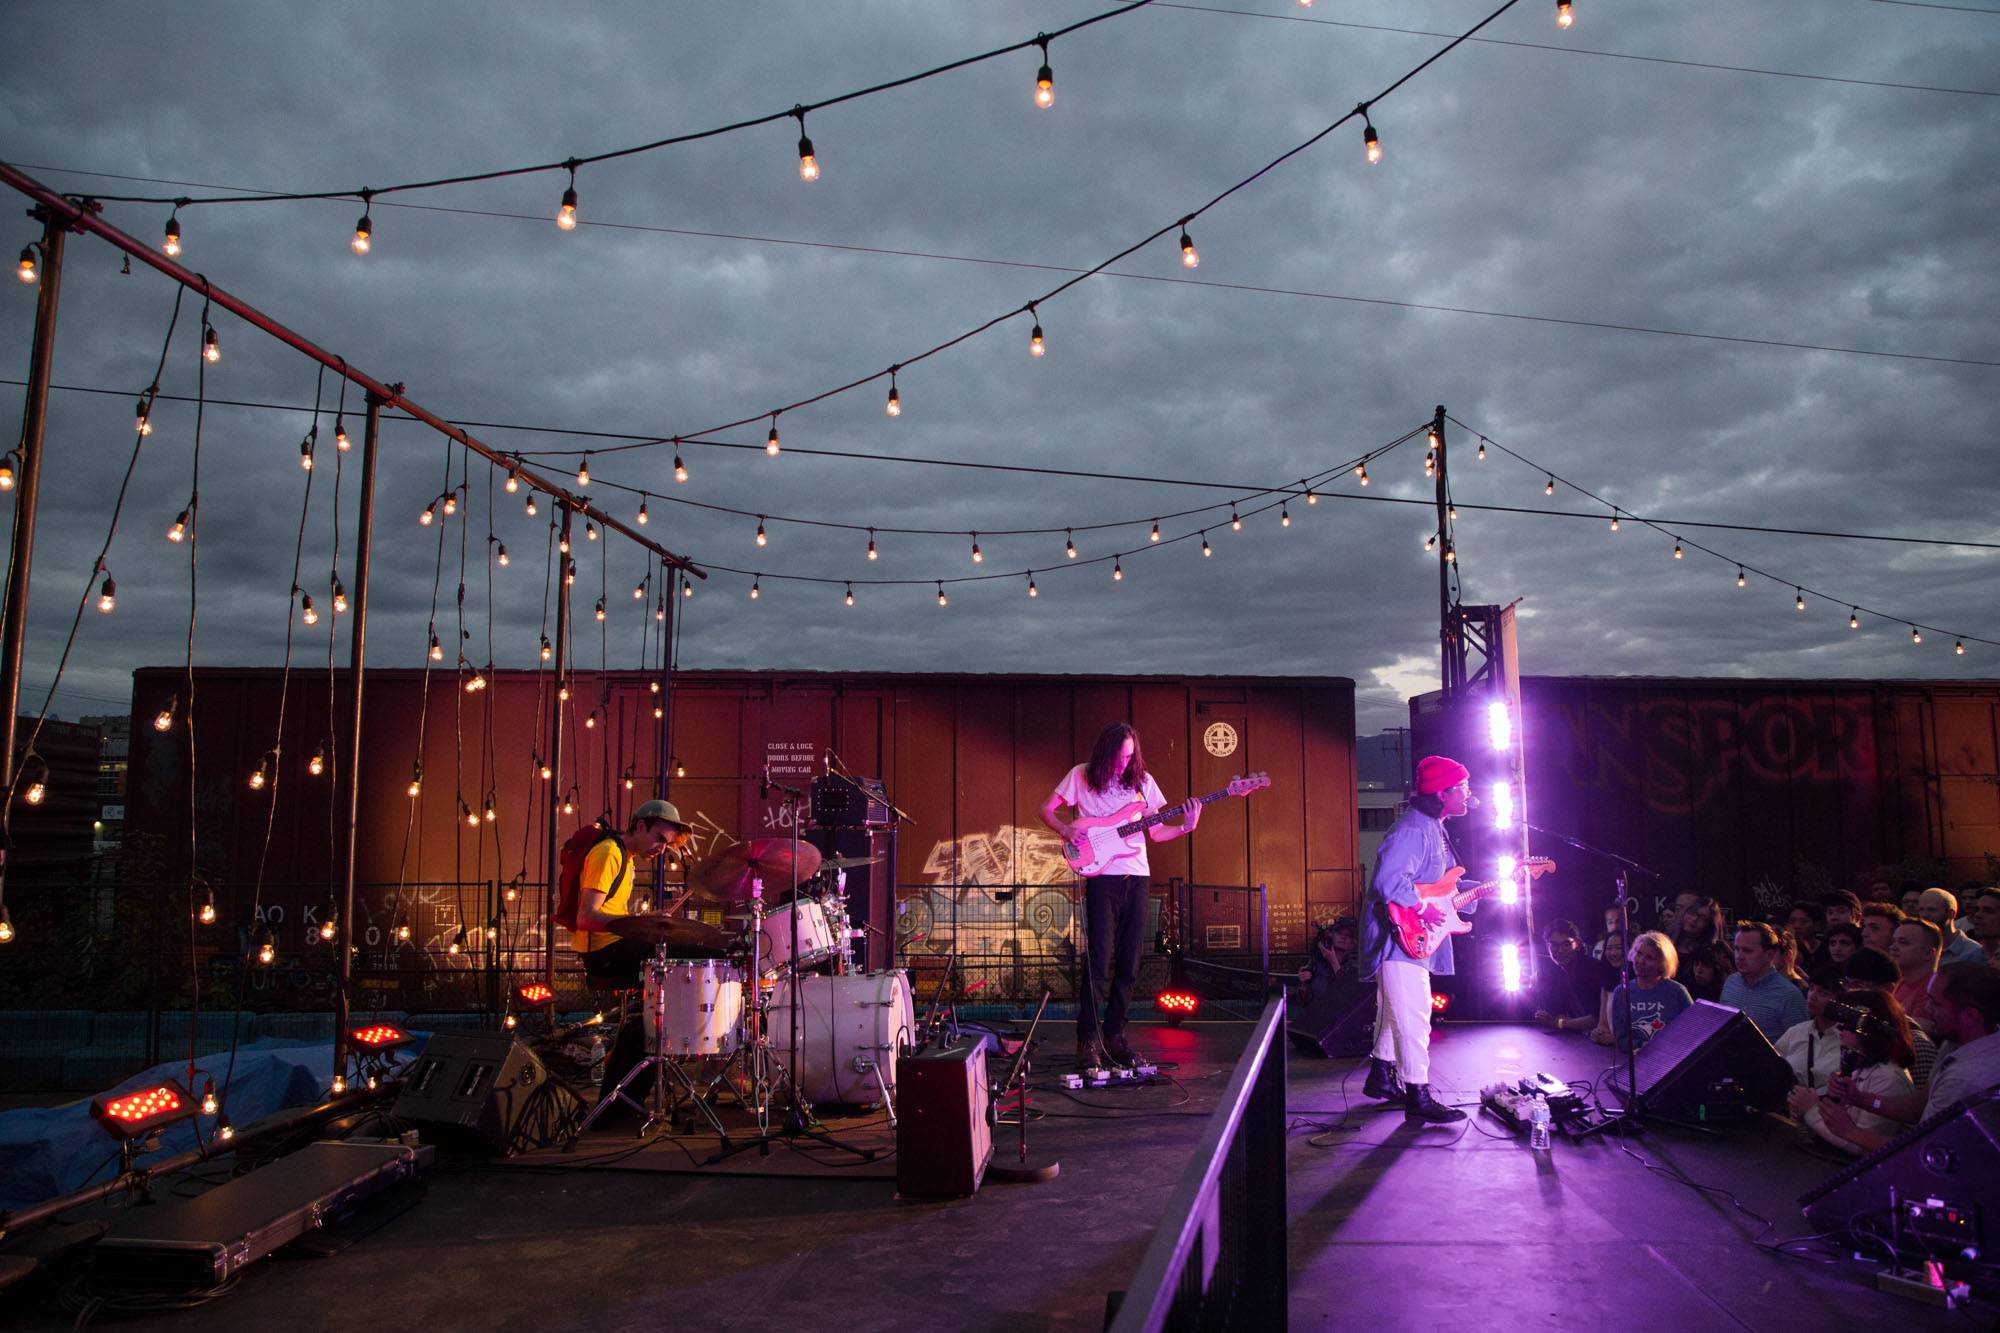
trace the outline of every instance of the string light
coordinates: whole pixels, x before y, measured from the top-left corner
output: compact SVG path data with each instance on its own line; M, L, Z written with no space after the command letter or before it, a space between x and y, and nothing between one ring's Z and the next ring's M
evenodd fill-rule
M977 533L972 532L971 559L975 565L983 563L983 556L977 538Z
M496 543L496 561L499 566L506 567L510 564L509 554L504 543Z
M100 613L110 614L115 608L116 600L116 593L115 584L108 571L101 584L96 605Z
M0 456L0 491L11 491L16 483L18 453L10 449L4 456Z
M1281 501L1281 527L1288 528L1291 526L1291 520L1289 514L1287 505Z
M604 599L600 597L595 603L594 614L595 621L604 622L606 619L606 609Z
M331 942L336 939L338 932L337 919L334 915L330 914L320 925L318 934L323 941Z
M520 484L519 472L510 467L504 485L504 490L509 494L518 493Z
M477 829L479 825L479 816L466 802L461 799L460 804L468 827Z
M902 410L897 382L897 367L892 367L890 371L891 377L891 384L888 391L885 408L886 415L893 418L901 416Z
M801 134L798 142L799 164L799 175L803 182L810 183L819 179L820 172L812 142L805 132L805 120L806 112L803 107L798 107L792 113L799 123Z
M659 622L664 622L665 618L665 604L664 595L656 599L655 614L655 619Z
M597 540L599 535L593 521L587 519L585 533L587 541L593 542Z
M1067 559L1074 560L1078 558L1078 553L1074 543L1072 530L1066 529L1065 555Z
M1034 96L1034 104L1040 109L1049 109L1053 107L1055 100L1052 71L1048 55L1048 38L1038 36L1037 43L1041 49L1042 62L1037 72Z
M268 784L270 776L269 754L259 761L258 768L249 776L248 785L251 790L258 791L263 790Z
M1155 520L1152 525L1149 536L1149 541L1153 543L1159 543L1161 540L1161 532L1158 521L1159 520Z
M531 491L524 500L524 514L528 517L536 517L538 510L535 495Z
M761 594L761 585L760 576L753 576L753 583L749 593L749 598L754 601L759 599Z
M307 763L308 773L313 776L319 776L323 774L325 769L325 747L323 743L315 751Z
M314 434L309 433L301 442L300 451L300 465L302 470L311 471L314 465Z
M1861 627L1858 618L1858 607L1853 607L1850 612L1849 625L1850 630L1857 630Z
M1615 507L1609 522L1609 531L1616 532L1620 530L1619 512Z
M1029 344L1029 350L1031 357L1039 359L1045 355L1045 339L1042 326L1037 322L1033 324Z
M205 325L203 339L203 358L210 363L215 363L220 361L219 341L215 329L211 326Z
M1486 441L1484 437L1481 437L1475 453L1476 461L1486 461L1487 457Z
M9 913L4 903L0 903L0 944L11 943L15 937L16 932Z
M1745 571L1743 567L1739 565L1736 577L1736 586L1742 588L1747 586L1747 579Z
M576 484L581 489L588 488L591 481L588 462L588 452L582 456L576 475Z
M335 443L338 451L345 452L350 450L351 443L344 426L344 417L337 415L335 431Z
M542 781L552 780L553 770L547 761L542 760L537 757L535 762L537 770Z
M1241 519L1233 502L1231 508L1231 524L1232 530L1240 531L1242 526Z
M430 659L434 661L441 661L443 657L441 642L434 631L430 637L428 653Z
M869 538L866 555L867 559L872 562L878 560L878 553L875 538L875 531L871 528L869 532Z
M24 247L20 254L17 272L20 281L26 284L34 284L37 280L37 261L32 247Z
M574 231L577 224L577 210L578 196L575 187L575 163L569 165L569 184L562 196L555 223L561 231Z
M646 592L646 585L643 581L634 587L633 592L633 598L636 600L644 600Z
M1911 627L1911 638L1913 644L1921 644L1922 640L1921 632L1913 624Z
M552 644L545 634L540 640L539 654L541 661L548 661L552 656Z
M946 594L943 589L941 581L937 583L937 603L939 607L944 607L948 605L948 599Z
M1198 252L1188 232L1186 224L1188 220L1184 219L1179 241L1183 265L1190 270L1197 268L1200 261Z
M1554 479L1551 473L1545 484L1544 491L1545 496L1553 496L1554 492Z
M852 589L851 581L846 585L845 596L845 606L852 607L856 603Z
M635 518L636 523L641 526L648 525L650 518L646 500L643 496Z
M181 232L176 210L166 222L163 233L162 250L168 257L177 257L181 252Z
M1316 490L1308 484L1305 491L1305 496L1306 502L1309 507L1318 505L1319 499Z
M673 468L673 475L676 483L685 483L688 479L688 471L676 444Z
M1679 560L1684 559L1684 554L1682 546L1677 538L1672 554L1674 559Z
M682 778L686 777L686 768L676 757L672 761L675 778Z
M219 1101L215 1091L212 1079L205 1081L204 1088L200 1102L200 1110L202 1115L213 1116L219 1112Z
M564 796L561 811L564 816L574 815L576 808L575 804L576 790L573 786Z
M372 226L369 209L369 193L364 191L362 196L364 201L364 213L357 221L351 245L353 252L360 257L370 253L372 246Z
M1803 598L1802 589L1795 589L1795 610L1802 613L1806 610L1806 605Z
M757 546L762 547L767 546L768 542L763 515L758 515L759 520L754 539Z
M303 623L309 626L317 624L320 618L309 594L301 593L300 598L300 613Z
M204 890L203 898L197 910L197 919L202 924L214 924L218 918L218 912L212 887Z
M170 731L173 726L178 704L177 696L156 714L153 720L153 729L157 732L164 733Z
M1201 552L1204 558L1212 558L1213 551L1204 531L1202 533L1202 543Z
M1962 639L1956 641L1954 650L1956 655L1963 656L1965 653L1965 648Z
M1427 554L1435 549L1437 538L1437 534L1434 532L1426 536L1424 543L1424 549Z
M1364 118L1364 133L1363 138L1365 159L1370 164L1379 164L1382 159L1382 151L1377 133L1369 116L1369 104L1363 102L1355 108Z
M780 442L777 424L778 413L773 411L765 448L768 456L777 456L780 452Z
M435 500L425 507L418 518L421 526L430 526L435 522L437 506Z
M1561 29L1568 30L1574 22L1571 0L1556 0L1556 25Z
M1365 463L1357 464L1355 471L1359 486L1365 487L1369 485L1370 480Z
M400 942L408 942L412 936L412 927L406 913L399 913L394 923L394 932L396 939Z
M153 430L150 415L151 406L148 397L142 395L137 402L135 430L140 437L149 437Z
M1031 573L1029 576L1027 592L1028 597L1032 599L1038 598L1038 587Z
M447 492L442 498L442 508L445 516L453 516L457 510L457 503L456 492Z
M1123 581L1124 575L1122 569L1122 564L1118 558L1114 556L1114 568L1112 575L1114 581Z
M682 595L684 599L691 599L694 594L692 579L682 578Z

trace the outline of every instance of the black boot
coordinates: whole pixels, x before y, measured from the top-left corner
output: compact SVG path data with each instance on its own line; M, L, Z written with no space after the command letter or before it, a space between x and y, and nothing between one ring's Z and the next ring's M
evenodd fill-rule
M1393 1062L1371 1056L1369 1073L1363 1089L1363 1095L1367 1098L1380 1101L1403 1101L1406 1093Z
M1431 1096L1428 1084L1410 1083L1406 1085L1405 1116L1406 1124L1447 1124L1466 1119L1463 1112L1436 1102Z

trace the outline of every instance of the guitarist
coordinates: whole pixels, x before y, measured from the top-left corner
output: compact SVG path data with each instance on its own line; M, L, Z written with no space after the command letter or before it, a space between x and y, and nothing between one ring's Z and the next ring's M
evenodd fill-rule
M1452 949L1448 933L1427 959L1415 959L1402 948L1387 909L1392 902L1443 918L1440 907L1421 901L1416 885L1437 882L1453 863L1442 821L1466 814L1471 801L1468 769L1460 762L1438 754L1418 761L1414 794L1408 808L1384 837L1365 906L1359 963L1363 976L1374 975L1377 995L1376 1042L1363 1094L1376 1100L1404 1099L1406 1123L1447 1124L1465 1119L1463 1112L1436 1102L1430 1094L1428 1050L1433 1009L1429 976L1453 974Z
M1116 1066L1130 1068L1138 1059L1123 1035L1129 1001L1138 968L1145 924L1151 870L1143 841L1135 849L1109 859L1096 874L1085 878L1088 992L1079 996L1077 1036L1079 1068L1097 1067L1101 1032L1102 1055ZM1096 741L1089 761L1070 770L1043 804L1040 813L1045 823L1068 843L1076 834L1057 811L1068 806L1082 819L1115 815L1141 800L1148 815L1168 804L1152 776L1146 772L1138 732L1127 722L1107 725ZM1152 826L1146 835L1154 841L1166 841L1194 832L1202 809L1197 802L1180 817Z

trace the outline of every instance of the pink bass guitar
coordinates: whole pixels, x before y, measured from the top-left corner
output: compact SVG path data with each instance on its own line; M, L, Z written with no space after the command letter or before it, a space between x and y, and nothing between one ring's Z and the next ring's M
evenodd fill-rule
M1272 784L1268 775L1262 772L1232 779L1226 788L1164 808L1151 815L1144 815L1145 803L1136 800L1112 815L1080 818L1072 823L1073 836L1063 844L1064 855L1072 870L1079 876L1093 876L1116 857L1139 850L1145 830L1185 814L1190 808L1227 797L1243 796Z

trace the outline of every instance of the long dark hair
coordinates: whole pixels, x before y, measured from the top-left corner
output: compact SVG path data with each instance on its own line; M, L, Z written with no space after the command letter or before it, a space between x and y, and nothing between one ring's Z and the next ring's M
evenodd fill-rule
M1136 729L1126 722L1116 722L1106 726L1097 739L1086 769L1086 780L1091 790L1102 793L1114 785L1122 785L1136 791L1142 789L1146 774L1142 748ZM1129 737L1133 743L1133 756L1121 775L1114 771L1124 742Z
M1905 1011L1889 992L1873 988L1844 991L1837 997L1840 1003L1865 1010L1879 1022L1868 1025L1870 1029L1857 1034L1859 1047L1869 1064L1887 1062L1909 1068L1914 1062L1914 1048Z

